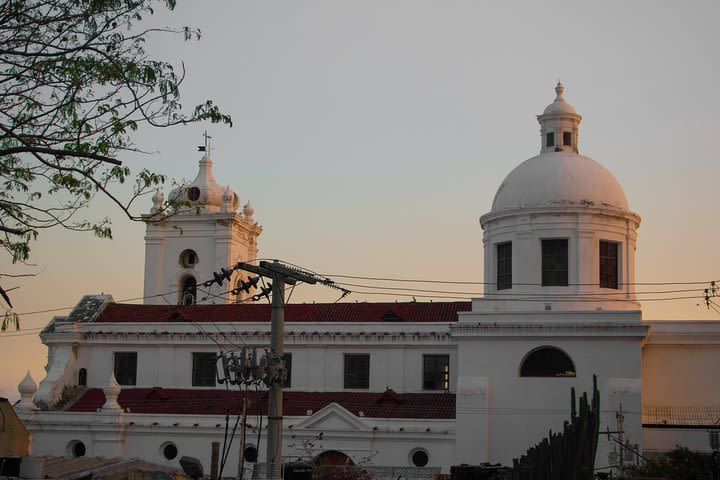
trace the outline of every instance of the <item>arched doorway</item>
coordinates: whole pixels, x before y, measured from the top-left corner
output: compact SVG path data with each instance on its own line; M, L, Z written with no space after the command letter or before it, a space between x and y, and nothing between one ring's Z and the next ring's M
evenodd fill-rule
M319 454L314 458L313 463L317 466L354 466L354 463L350 457L344 453L339 451L333 450L329 450Z

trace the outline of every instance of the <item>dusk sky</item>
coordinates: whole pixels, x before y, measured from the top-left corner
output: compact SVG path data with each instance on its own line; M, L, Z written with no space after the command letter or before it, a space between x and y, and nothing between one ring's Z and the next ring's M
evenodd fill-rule
M203 31L199 43L161 34L147 38L151 54L185 67L187 76L180 93L187 108L211 98L233 117L233 127L201 124L162 130L140 129L135 145L151 154L129 154L121 158L134 172L145 167L181 181L195 178L205 128L212 137L215 179L237 191L243 204L250 199L264 232L260 238L260 257L282 259L324 274L482 282L482 232L477 219L489 210L498 185L515 166L539 152L539 126L535 117L553 100L557 79L565 84L565 98L581 115L579 151L606 166L623 185L632 210L641 216L636 261L636 282L669 284L637 286L642 304L644 319L720 319L720 314L704 307L701 283L720 278L717 183L720 176L716 141L720 133L720 29L720 1L513 2L396 0L266 2L230 1L179 2L173 13L158 6L153 24L198 27ZM38 383L43 378L47 352L36 334L53 316L66 314L84 294L110 293L116 301L141 302L144 260L144 225L127 220L107 200L98 198L87 217L113 217L113 241L60 230L42 231L32 250L33 268L13 266L6 255L0 261L0 273L38 273L33 278L3 278L1 285L9 292L21 320L21 331L1 333L0 396L18 398L16 387L28 369ZM303 286L293 293L292 302L335 302L339 292L319 286ZM454 297L480 296L481 285L418 286L451 292ZM407 301L408 297L352 294L343 301ZM135 213L148 212L152 204L148 197L136 205ZM377 282L347 280L351 283L378 286Z

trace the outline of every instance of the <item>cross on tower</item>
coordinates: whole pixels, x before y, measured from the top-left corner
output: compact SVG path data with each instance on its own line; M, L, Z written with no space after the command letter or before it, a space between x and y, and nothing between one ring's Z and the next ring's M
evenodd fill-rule
M210 155L211 148L210 141L212 137L207 134L207 130L206 129L203 135L204 139L204 145L198 146L198 151L203 152L205 152L207 157L211 156Z

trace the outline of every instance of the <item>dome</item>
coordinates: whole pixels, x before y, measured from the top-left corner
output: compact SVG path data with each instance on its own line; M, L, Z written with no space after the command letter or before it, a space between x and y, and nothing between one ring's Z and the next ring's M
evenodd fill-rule
M550 206L589 206L612 207L628 210L628 202L622 187L613 175L604 167L590 158L573 152L545 152L522 163L512 171L501 184L495 196L491 210L493 213L509 209Z
M563 96L564 86L559 81L555 89L556 95L554 102L547 106L544 111L542 115L555 115L564 114L577 115L576 111L570 104L566 102Z
M195 206L202 207L206 212L213 213L223 211L223 207L232 212L236 211L240 203L238 196L227 187L223 187L218 184L215 179L212 172L213 161L206 154L199 162L199 170L195 179L190 183L178 188L173 189L170 194L170 200L177 201Z
M628 210L628 202L622 187L613 175L604 167L590 158L579 154L578 144L579 132L579 124L582 118L563 97L564 87L559 81L555 88L556 98L537 118L541 126L541 145L540 154L520 164L507 176L498 189L491 209L491 213L520 208L558 206L587 206L608 207Z

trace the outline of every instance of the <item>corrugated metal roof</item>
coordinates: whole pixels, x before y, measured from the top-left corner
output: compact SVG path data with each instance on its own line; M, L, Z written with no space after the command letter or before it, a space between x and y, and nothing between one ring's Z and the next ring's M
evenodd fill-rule
M447 392L435 393L415 393L397 394L390 390L385 392L307 392L285 391L283 397L283 411L285 416L306 416L309 409L316 412L332 403L337 403L358 417L361 410L366 418L404 418L449 419L455 418L455 395ZM250 401L248 415L267 415L267 392L248 392L214 389L200 390L155 388L126 388L121 391L117 402L124 408L129 408L131 413L141 413L171 415L213 415L238 414L241 410L241 400L247 397ZM94 412L104 404L105 397L102 389L95 388L89 390L77 401L66 410L75 412Z
M121 472L134 471L144 471L148 472L161 471L171 474L176 478L188 478L180 470L167 466L150 463L138 458L132 458L128 459L122 458L82 457L31 456L23 458L23 462L39 462L43 464L39 478L62 479L84 478L87 474L92 473L92 478L102 478L116 475Z
M60 479L75 475L84 472L95 470L99 468L119 463L124 460L120 458L80 457L40 457L44 462L42 478Z
M285 322L335 322L342 323L395 321L404 322L428 322L451 323L457 321L457 312L471 310L471 302L414 302L412 303L348 303L288 304L285 313ZM270 322L270 306L266 304L190 305L186 306L122 304L113 303L106 306L96 321L109 323L130 322L197 322Z
M676 428L680 427L701 428L715 428L720 430L720 407L651 407L647 406L643 408L643 427L662 428Z

